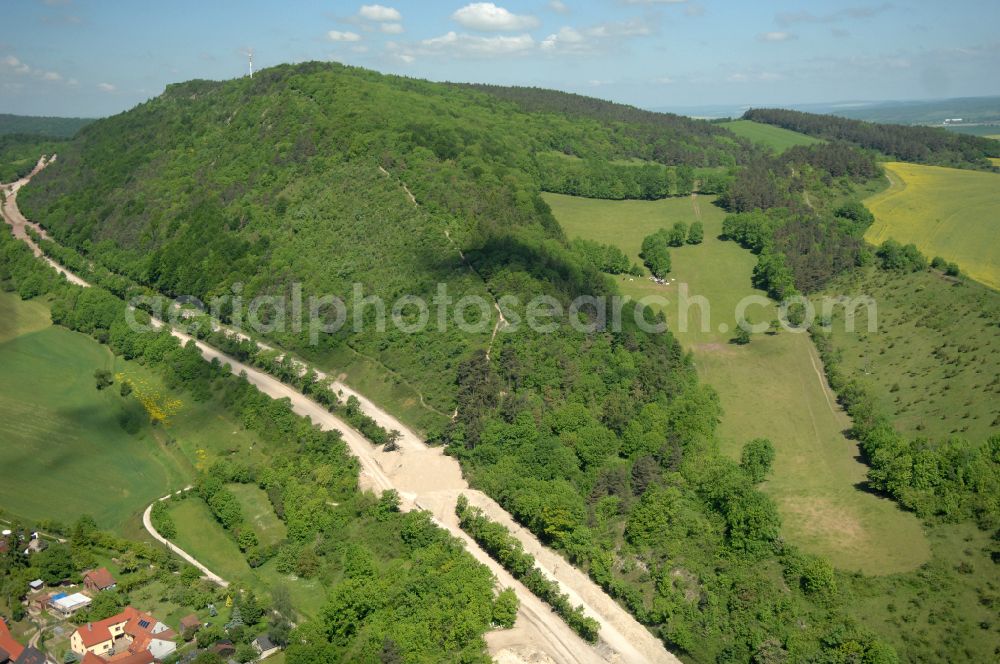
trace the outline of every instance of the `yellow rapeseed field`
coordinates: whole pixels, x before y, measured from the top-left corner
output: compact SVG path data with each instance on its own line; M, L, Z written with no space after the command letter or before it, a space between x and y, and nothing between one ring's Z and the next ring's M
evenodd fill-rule
M877 219L865 234L865 239L877 245L891 237L902 243L913 243L929 258L939 256L958 264L963 273L995 289L1000 289L1000 174L897 162L884 164L891 183L890 188L867 199L866 203Z

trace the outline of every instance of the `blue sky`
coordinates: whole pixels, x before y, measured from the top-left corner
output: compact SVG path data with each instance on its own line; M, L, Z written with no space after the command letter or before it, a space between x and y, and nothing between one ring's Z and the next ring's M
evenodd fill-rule
M716 104L770 105L848 100L908 99L1000 94L1000 0L881 2L876 0L792 2L712 0L502 0L494 2L380 0L380 5L338 1L175 0L157 3L126 0L5 0L0 28L0 113L100 116L119 112L160 93L167 83L197 78L226 79L246 73L246 48L254 48L256 67L308 60L335 60L383 71L431 79L534 85L569 90L647 107L677 107Z

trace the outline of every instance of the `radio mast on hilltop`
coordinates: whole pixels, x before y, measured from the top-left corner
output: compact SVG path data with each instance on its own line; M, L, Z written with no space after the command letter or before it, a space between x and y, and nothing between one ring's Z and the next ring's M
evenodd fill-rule
M248 48L245 52L248 57L249 63L249 75L252 80L253 77L253 64L252 60L253 54L253 48Z

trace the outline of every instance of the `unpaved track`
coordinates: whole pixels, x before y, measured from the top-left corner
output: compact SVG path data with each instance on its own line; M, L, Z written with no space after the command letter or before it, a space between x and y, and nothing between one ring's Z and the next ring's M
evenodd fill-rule
M262 392L276 399L288 399L294 412L309 418L323 430L338 430L361 466L360 481L363 487L379 491L393 488L401 494L403 509L428 509L441 526L463 541L471 554L490 569L502 585L514 587L521 604L515 633L523 635L523 643L511 643L511 639L502 639L505 648L521 645L539 650L557 663L622 662L680 662L665 650L663 644L587 577L556 553L546 548L527 530L516 525L502 507L480 491L470 489L456 460L443 454L442 448L430 447L398 420L352 390L350 394L358 396L362 409L384 427L402 432L399 451L387 452L375 447L358 432L320 405L267 373L242 363L172 327L170 332L184 343L193 341L205 359L228 364L234 374L241 374ZM457 495L466 494L472 504L482 507L490 517L505 524L535 558L543 572L557 581L574 603L583 604L586 612L597 619L601 626L599 643L594 646L586 643L540 600L489 556L460 529L454 512ZM16 195L9 195L2 216L16 231L20 223L21 238L38 250L23 231L25 225L32 226L17 210ZM29 180L30 176L6 188L14 193ZM70 277L71 273L50 260L52 266ZM72 275L74 282L87 287L86 281ZM160 328L164 323L154 319L153 325Z
M145 528L150 535L165 546L174 553L201 571L204 578L224 588L229 586L229 583L221 577L213 572L207 567L181 548L172 543L158 532L153 525L151 519L151 512L155 502L146 508L143 514L142 521ZM191 490L191 485L173 494L169 494L159 499L158 502L162 502L182 493Z

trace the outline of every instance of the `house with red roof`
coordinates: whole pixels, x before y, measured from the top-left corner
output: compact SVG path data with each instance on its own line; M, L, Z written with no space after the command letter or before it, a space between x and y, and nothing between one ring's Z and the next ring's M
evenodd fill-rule
M0 664L46 664L46 660L45 655L35 648L30 646L25 647L15 640L10 632L8 626L1 617L0 619Z
M17 658L23 653L24 647L13 638L6 623L0 617L0 664L5 664L8 662L16 662Z
M104 662L131 664L145 664L150 661L163 659L176 651L176 633L166 625L149 614L141 612L131 607L126 607L122 613L98 622L88 623L77 628L73 633L70 640L70 646L73 652L84 658L88 653L98 657Z
M83 576L83 583L86 588L94 592L99 592L116 588L116 582L114 578L107 568L103 567L98 569L87 571Z

